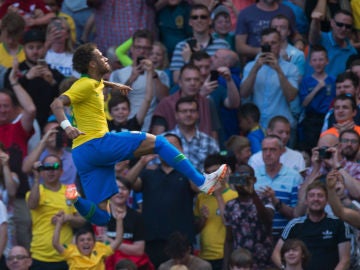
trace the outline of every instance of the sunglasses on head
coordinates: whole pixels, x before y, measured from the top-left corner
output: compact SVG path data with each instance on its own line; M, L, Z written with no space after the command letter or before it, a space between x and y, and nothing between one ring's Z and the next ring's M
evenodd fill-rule
M345 27L347 29L352 29L353 25L352 27L352 24L349 24L338 22L335 21L336 26L340 28Z
M209 18L209 16L207 15L193 15L190 17L192 20L196 20L200 18L200 19L204 20Z

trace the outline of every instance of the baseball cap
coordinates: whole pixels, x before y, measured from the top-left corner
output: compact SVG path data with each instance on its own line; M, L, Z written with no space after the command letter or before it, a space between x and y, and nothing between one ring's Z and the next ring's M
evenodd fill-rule
M23 39L23 43L25 44L31 42L37 42L35 41L41 42L45 42L45 33L42 31L38 29L30 29L24 33Z

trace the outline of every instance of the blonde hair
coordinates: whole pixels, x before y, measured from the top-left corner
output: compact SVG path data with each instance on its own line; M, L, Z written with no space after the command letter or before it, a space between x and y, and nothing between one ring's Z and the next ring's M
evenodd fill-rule
M153 47L156 46L160 47L161 51L162 49L163 56L163 60L161 64L158 68L158 69L162 70L167 68L169 65L169 61L167 52L167 48L164 45L164 44L158 41L156 41L153 43Z
M246 137L237 135L233 135L225 142L225 146L228 151L236 152L238 151L242 151L244 148L249 147L250 147L250 142Z
M68 34L68 36L65 42L65 51L68 52L73 52L73 42L71 37L71 33L70 26L66 18L62 17L54 17L49 23L46 30L46 34L48 34L51 30L51 28L59 22L62 24L64 23L66 26L66 30Z

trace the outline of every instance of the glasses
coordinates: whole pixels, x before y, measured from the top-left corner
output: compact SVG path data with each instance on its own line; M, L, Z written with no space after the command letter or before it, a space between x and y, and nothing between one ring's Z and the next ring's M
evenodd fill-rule
M26 255L15 255L11 256L9 256L5 259L8 261L21 260L28 258L30 258Z
M133 45L133 48L138 51L142 50L147 51L153 50L152 49L152 47L150 46L143 46Z
M179 113L195 113L198 111L195 109L186 109L182 110L178 110Z
M42 165L41 164L38 168L38 171L43 171L56 170L60 169L60 164L57 162L53 163L46 163Z
M345 144L349 143L353 144L357 144L360 142L356 139L347 139L344 138L340 139L340 142Z
M352 24L347 24L335 21L336 26L340 28L345 27L347 29L352 29L353 25L352 27Z
M196 20L200 18L200 19L205 20L209 18L209 16L207 15L193 15L189 17L193 20Z

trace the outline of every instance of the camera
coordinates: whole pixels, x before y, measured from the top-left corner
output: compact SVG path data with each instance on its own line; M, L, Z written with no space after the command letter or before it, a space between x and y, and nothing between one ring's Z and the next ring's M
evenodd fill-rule
M324 146L322 148L321 146L318 150L320 160L321 159L330 159L332 156L332 152L328 151L328 147Z
M210 81L217 81L219 76L219 72L216 70L211 70L210 73Z
M250 173L248 172L236 172L229 176L229 184L244 186L246 186L248 183L248 178L250 177Z
M269 44L265 44L261 46L261 51L264 53L271 52L271 46Z
M145 59L145 57L143 56L139 56L138 58L137 56L136 64L137 62L137 66L141 64L141 61Z
M60 168L60 164L57 162L56 162L52 164L46 163L41 165L36 169L39 171L52 170L56 170Z

